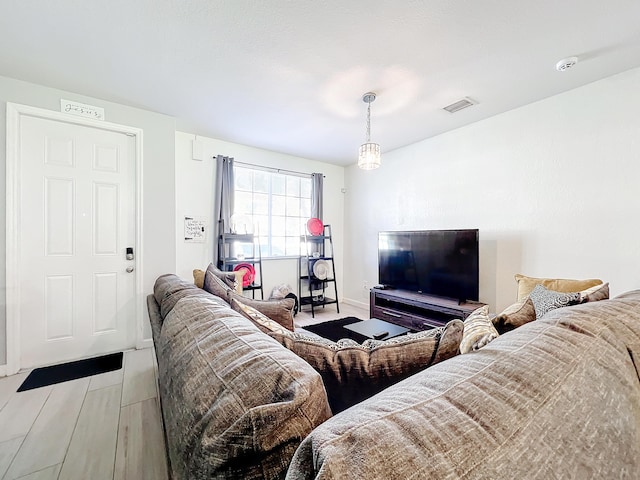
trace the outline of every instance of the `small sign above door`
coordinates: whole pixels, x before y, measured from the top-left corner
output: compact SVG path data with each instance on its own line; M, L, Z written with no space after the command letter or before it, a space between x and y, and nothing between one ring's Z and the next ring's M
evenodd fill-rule
M105 120L104 112L104 108L89 105L74 101L66 100L61 98L61 112L67 113L83 117L96 119L101 120Z

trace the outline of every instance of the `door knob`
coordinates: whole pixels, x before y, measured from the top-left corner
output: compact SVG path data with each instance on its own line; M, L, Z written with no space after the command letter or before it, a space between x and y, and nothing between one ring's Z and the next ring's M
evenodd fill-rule
M130 266L126 268L126 272L128 273L132 273L134 271L134 267Z

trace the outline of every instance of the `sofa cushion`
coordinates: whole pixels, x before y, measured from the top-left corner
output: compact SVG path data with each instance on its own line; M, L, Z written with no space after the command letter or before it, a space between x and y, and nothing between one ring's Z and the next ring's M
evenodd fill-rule
M286 298L278 300L258 300L242 296L233 291L229 291L229 302L236 311L240 311L239 305L234 300L245 305L251 306L260 312L290 331L294 330L293 310L295 305L295 300L291 298Z
M568 293L563 293L550 290L547 289L541 285L537 285L531 292L529 297L533 304L536 314L536 319L540 319L549 312L555 309L578 304L580 301L580 292Z
M291 458L299 444L313 429L331 415L321 377L304 361L261 332L250 322L225 304L206 297L188 297L180 300L166 318L157 345L159 385L171 466L174 480L215 478L272 479L284 477Z
M335 342L325 339L320 339L296 333L273 331L270 335L309 363L322 376L332 411L337 413L430 366L457 355L462 336L463 324L462 320L453 320L443 327L417 333L396 337L385 341L367 340L361 345L349 338Z
M537 285L541 285L552 291L565 293L578 292L603 283L601 279L590 279L584 280L564 279L542 278L529 277L521 274L516 274L515 278L518 285L517 301L525 300L526 298Z
M477 309L468 316L464 321L464 329L462 339L460 345L460 352L463 354L478 350L499 336L497 331L489 317L489 307L486 305Z

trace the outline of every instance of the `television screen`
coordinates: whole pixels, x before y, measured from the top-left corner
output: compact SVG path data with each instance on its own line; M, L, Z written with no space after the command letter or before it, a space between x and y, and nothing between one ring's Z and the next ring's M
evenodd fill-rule
M479 232L476 228L465 230L444 230L379 232L379 283L386 287L400 289L461 300L470 300L477 301L479 296Z

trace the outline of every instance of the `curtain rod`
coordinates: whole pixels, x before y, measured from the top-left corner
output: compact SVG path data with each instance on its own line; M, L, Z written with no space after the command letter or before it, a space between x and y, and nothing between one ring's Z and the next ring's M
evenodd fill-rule
M285 173L305 177L311 177L312 174L284 169L277 168L251 164L234 160L234 164L241 166L249 167L268 171L278 173ZM327 178L324 174L322 178Z

